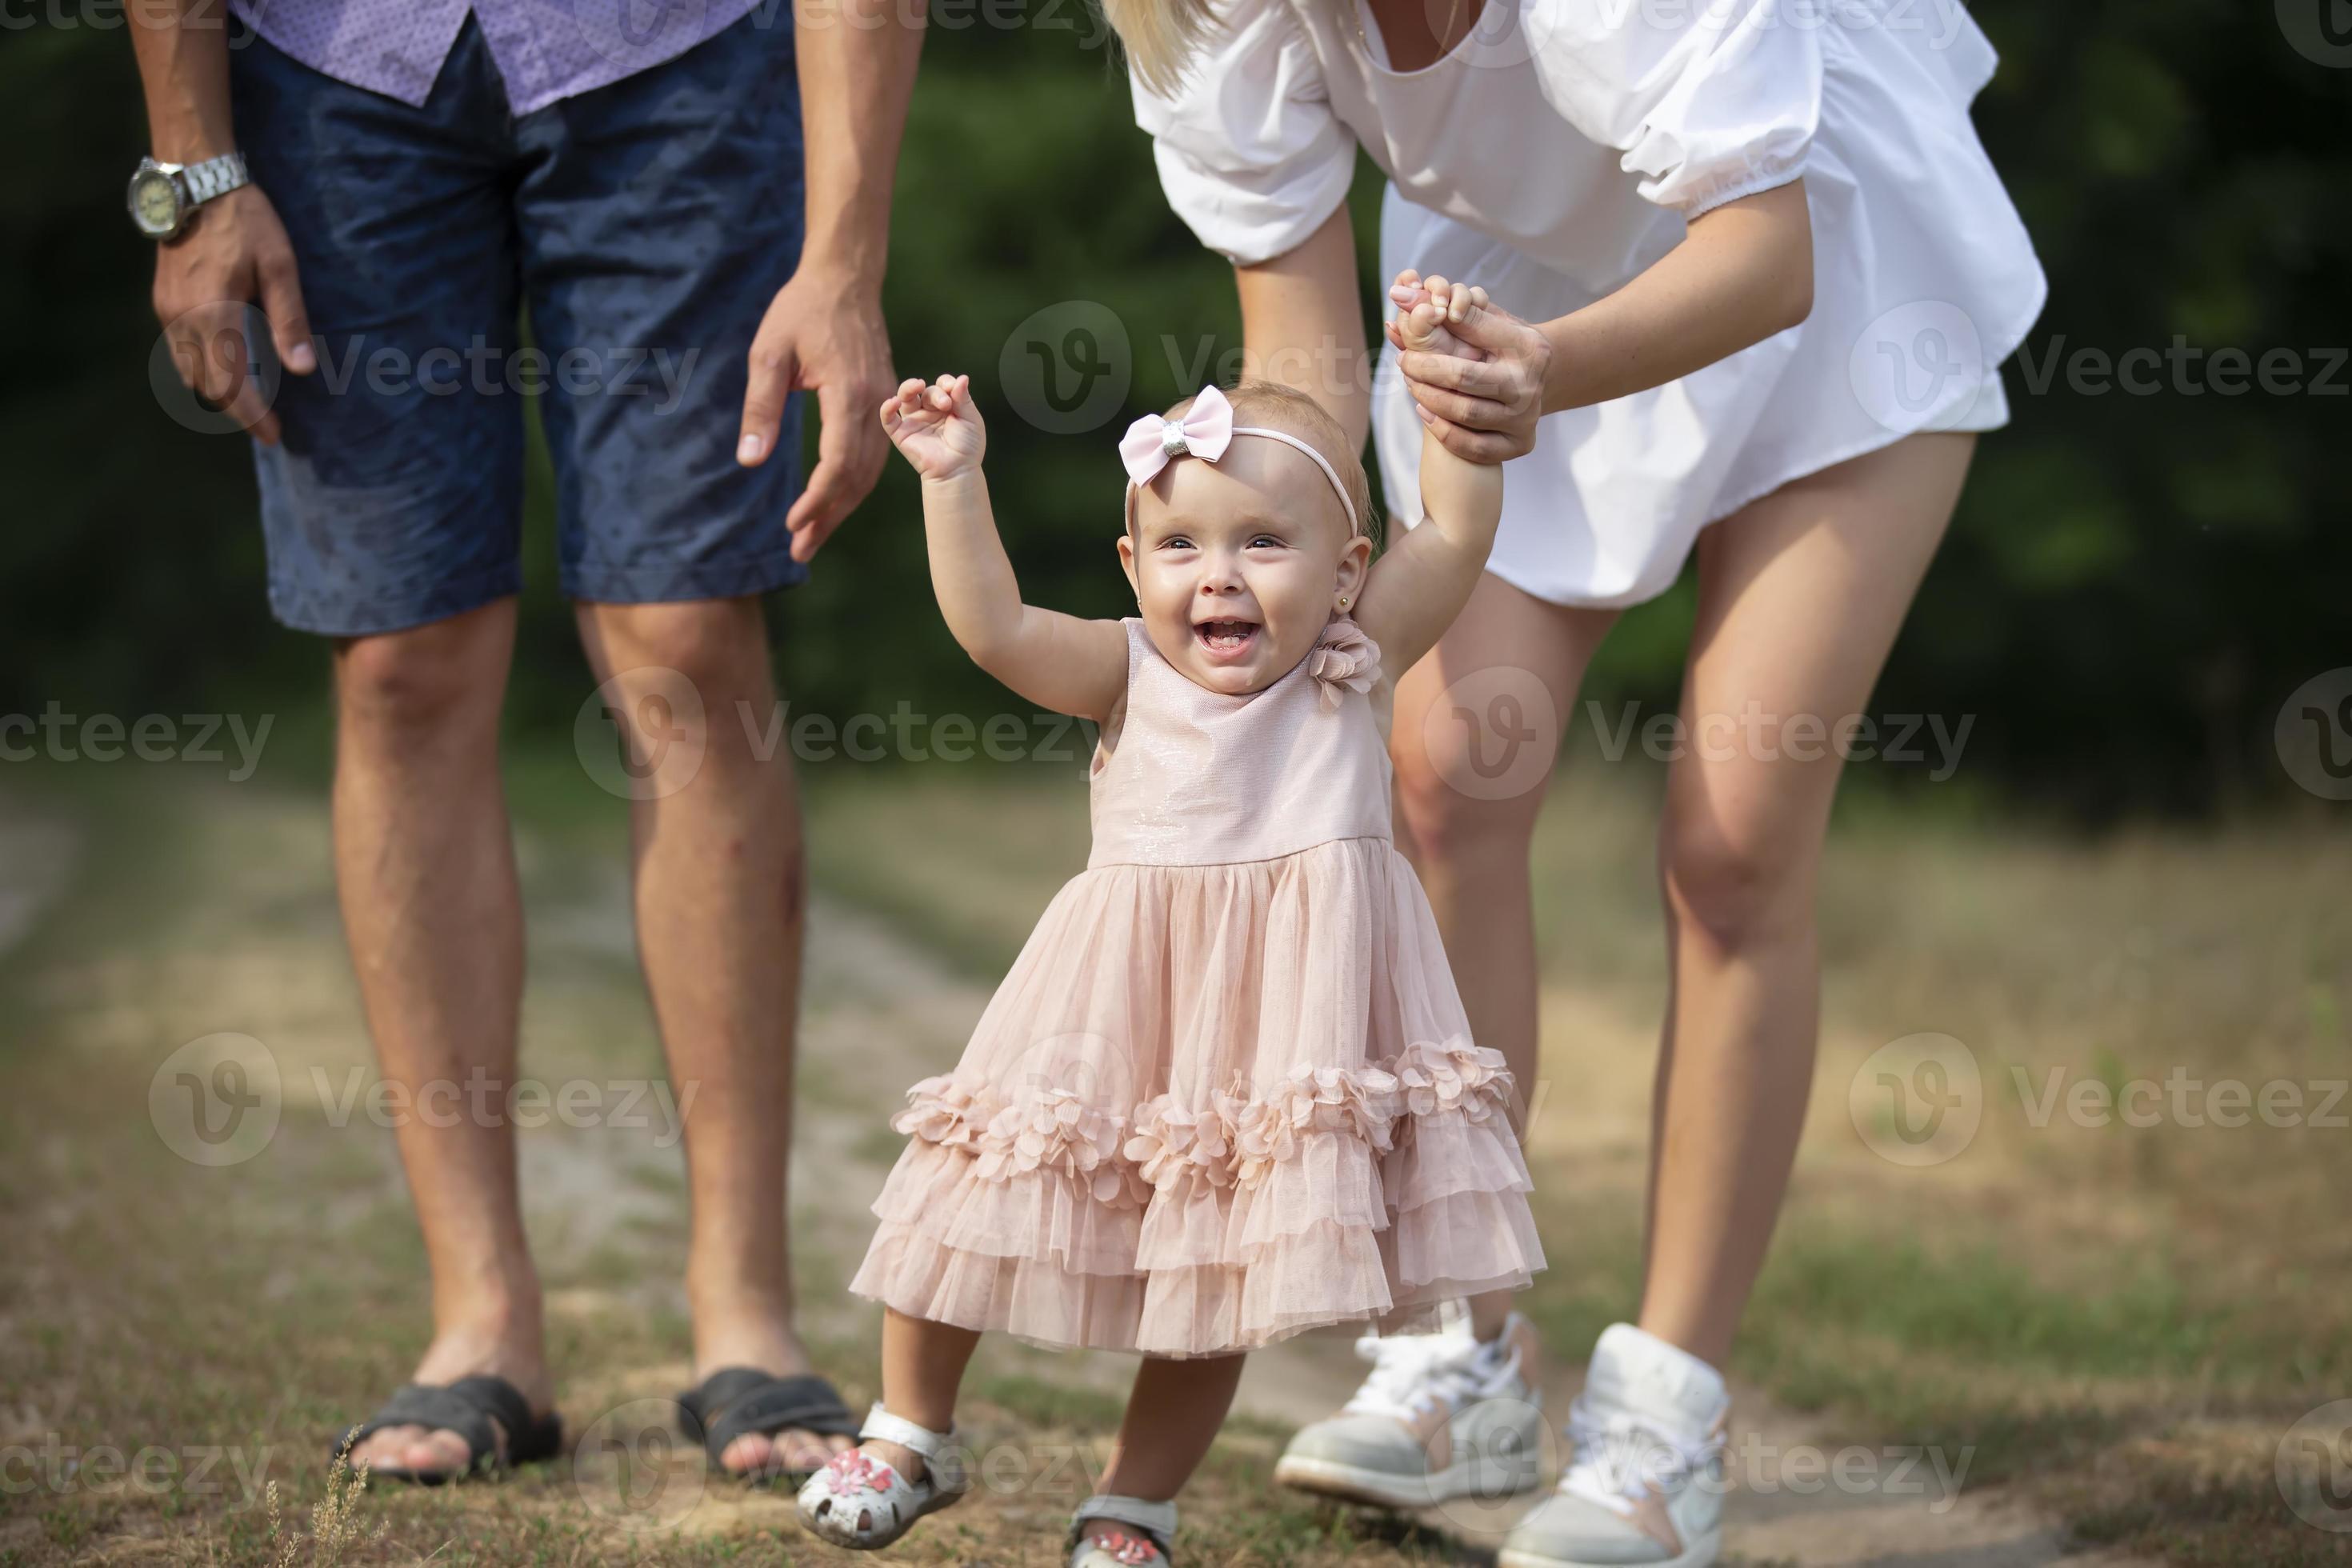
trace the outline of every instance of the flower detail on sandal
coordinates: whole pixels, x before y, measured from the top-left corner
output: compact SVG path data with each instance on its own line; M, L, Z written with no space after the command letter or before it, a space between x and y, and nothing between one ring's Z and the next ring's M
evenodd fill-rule
M858 1448L853 1447L835 1454L826 1466L824 1473L825 1487L835 1495L845 1496L863 1490L885 1492L896 1485L896 1472L887 1461L877 1459Z
M1343 689L1367 694L1381 675L1378 647L1351 619L1342 616L1333 619L1308 657L1308 673L1318 687L1321 706L1327 710L1336 710L1340 703Z
M1106 1531L1092 1537L1092 1543L1108 1553L1120 1563L1132 1566L1150 1563L1160 1556L1159 1548L1150 1541L1119 1531Z

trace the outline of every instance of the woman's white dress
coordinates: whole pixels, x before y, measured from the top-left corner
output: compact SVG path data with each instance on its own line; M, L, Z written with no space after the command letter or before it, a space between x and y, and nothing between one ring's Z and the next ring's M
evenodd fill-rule
M1671 586L1700 529L1785 483L1921 430L1990 430L2009 416L1998 370L2040 312L2047 287L2024 227L1974 132L1969 107L1996 66L1990 44L1955 0L1486 0L1469 38L1425 70L1393 71L1363 0L1216 0L1222 26L1172 95L1135 85L1135 104L1171 205L1206 245L1247 266L1301 244L1345 200L1360 143L1391 177L1381 218L1381 278L1406 267L1485 285L1496 301L1529 321L1559 317L1615 289L1677 244L1688 220L1725 202L1804 177L1814 234L1814 308L1807 321L1676 383L1541 420L1535 449L1511 465L1492 571L1529 594L1561 605L1630 605ZM1418 521L1420 427L1386 349L1375 389L1374 434L1391 514L1407 526Z

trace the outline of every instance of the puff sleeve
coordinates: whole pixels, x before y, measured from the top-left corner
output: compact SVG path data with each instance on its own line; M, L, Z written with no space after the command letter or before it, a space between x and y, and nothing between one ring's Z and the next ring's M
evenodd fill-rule
M1218 7L1220 27L1173 94L1161 95L1131 78L1138 125L1151 134L1157 170L1170 204L1204 245L1244 267L1280 256L1306 240L1344 201L1353 177L1357 140L1331 108L1311 43L1286 0L1238 0Z
M1839 23L1774 0L1527 0L1527 28L1543 92L1555 110L1591 140L1618 151L1643 198L1692 217L1730 200L1790 183L1802 175L1821 116L1823 26Z

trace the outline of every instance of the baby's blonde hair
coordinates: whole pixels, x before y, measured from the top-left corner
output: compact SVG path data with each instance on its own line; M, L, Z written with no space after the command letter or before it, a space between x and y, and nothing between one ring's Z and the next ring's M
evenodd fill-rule
M1208 0L1101 0L1103 15L1118 38L1137 78L1150 90L1164 95L1172 94L1181 84L1185 68L1217 26Z
M1225 392L1238 426L1261 426L1285 432L1308 444L1325 458L1338 476L1357 521L1353 533L1379 542L1378 521L1375 516L1368 475L1359 454L1351 448L1340 424L1311 395L1286 384L1264 378L1244 378ZM1166 410L1162 417L1178 421L1194 400L1190 395Z

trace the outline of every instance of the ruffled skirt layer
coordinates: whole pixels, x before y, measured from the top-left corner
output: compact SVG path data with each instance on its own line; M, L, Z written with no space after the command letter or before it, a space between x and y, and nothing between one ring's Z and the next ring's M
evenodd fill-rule
M1544 1263L1526 1196L1531 1184L1507 1118L1512 1084L1498 1052L1474 1045L1421 885L1384 837L1332 841L1277 860L1213 866L1117 865L1089 868L1059 893L986 1011L955 1071L917 1084L892 1125L911 1137L874 1208L882 1225L850 1289L913 1316L1047 1343L1195 1357L1250 1349L1318 1325L1386 1316L1454 1297L1523 1285Z

